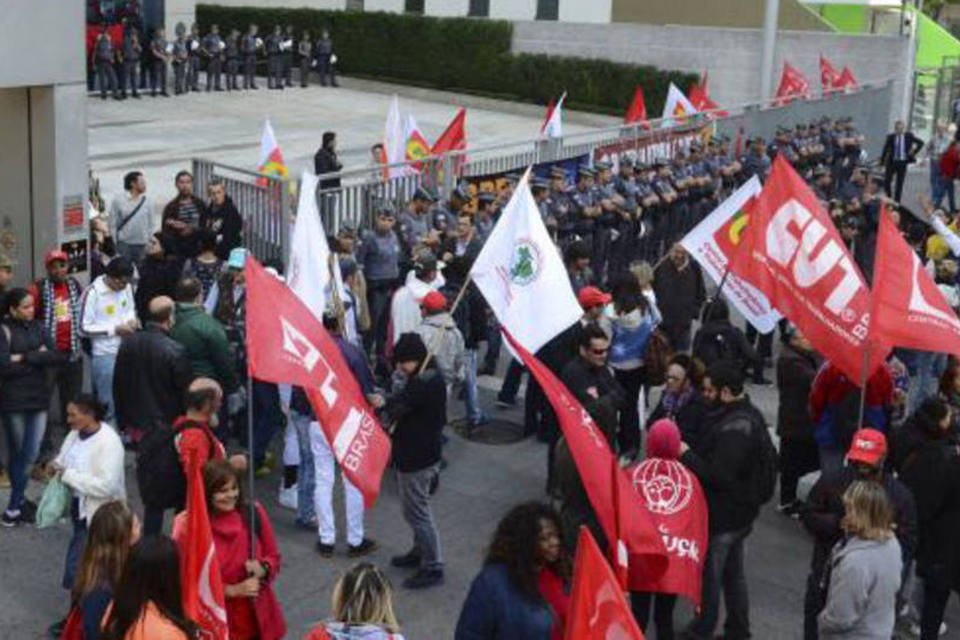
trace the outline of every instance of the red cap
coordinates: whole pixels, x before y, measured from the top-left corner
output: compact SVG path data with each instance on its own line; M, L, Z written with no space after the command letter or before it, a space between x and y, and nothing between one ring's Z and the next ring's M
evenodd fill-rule
M52 262L57 261L62 261L66 263L68 262L68 258L67 254L63 251L58 249L51 249L45 254L44 261L44 265L47 266Z
M607 305L612 299L610 295L605 293L598 288L593 286L588 286L582 288L579 292L577 298L580 305L584 310L597 306Z
M862 428L855 432L850 448L847 454L847 460L851 462L860 462L872 466L876 466L879 462L887 453L887 444L886 439L883 433L877 430L869 428Z
M434 290L426 294L421 301L420 306L428 312L434 312L445 311L447 308L447 300L443 294Z

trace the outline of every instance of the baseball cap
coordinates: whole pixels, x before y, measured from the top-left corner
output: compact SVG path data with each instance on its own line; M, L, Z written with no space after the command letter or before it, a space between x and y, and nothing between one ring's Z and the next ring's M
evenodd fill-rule
M869 428L862 428L855 432L850 448L847 454L847 460L850 462L860 462L872 466L876 466L881 459L887 454L887 444L886 439L883 433L877 430Z
M246 256L246 249L241 247L237 247L232 249L229 255L227 263L227 268L241 270L245 268L244 267Z
M429 312L437 312L446 310L447 306L447 301L443 294L438 291L434 290L427 293L422 299L420 305L422 308Z
M63 251L59 249L51 249L45 254L44 259L44 265L48 267L51 262L57 261L68 262L68 258L67 254Z
M578 294L577 298L580 305L583 309L588 309L594 307L608 304L613 299L610 295L593 286L588 286L581 289Z

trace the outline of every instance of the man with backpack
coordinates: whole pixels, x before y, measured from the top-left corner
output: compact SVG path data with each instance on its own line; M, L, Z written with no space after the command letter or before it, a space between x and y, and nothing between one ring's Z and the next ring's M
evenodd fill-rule
M693 452L686 443L681 443L681 462L695 474L703 486L709 507L709 541L705 560L700 613L680 637L690 640L711 640L718 622L722 589L727 613L723 638L731 640L742 640L750 637L747 586L744 570L744 544L763 504L772 498L777 478L777 455L762 415L744 392L744 374L738 367L719 361L709 368L704 380L704 390L716 390L715 410L709 411L697 452Z
M693 339L693 355L702 361L706 367L722 361L735 366L744 372L752 371L752 384L767 386L772 383L763 377L763 360L747 339L743 331L730 322L728 304L722 299L718 298L710 302L706 307L702 319L703 323Z

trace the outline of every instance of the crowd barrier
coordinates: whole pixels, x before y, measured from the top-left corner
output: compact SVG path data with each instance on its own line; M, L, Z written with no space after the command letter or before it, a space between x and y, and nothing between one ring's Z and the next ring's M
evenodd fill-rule
M851 115L858 130L867 137L867 155L876 156L890 126L888 118L892 96L892 80L808 100L797 100L778 107L769 102L730 106L724 112L683 122L651 121L647 123L596 129L555 139L540 138L452 152L415 161L384 166L380 171L367 165L321 176L321 184L339 181L339 186L318 189L317 196L324 229L334 235L344 224L356 227L371 226L375 205L388 204L401 210L419 185L427 186L443 199L460 179L474 188L497 188L504 174L523 171L532 165L544 176L553 164L605 160L615 163L623 152L647 161L673 158L678 150L685 150L694 139L720 134L733 138L760 135L769 141L778 127L812 122L825 116L834 119ZM290 225L296 210L298 182L296 175L286 179L263 177L254 172L201 159L192 160L197 191L203 194L212 179L221 178L244 218L248 246L262 259L286 259Z

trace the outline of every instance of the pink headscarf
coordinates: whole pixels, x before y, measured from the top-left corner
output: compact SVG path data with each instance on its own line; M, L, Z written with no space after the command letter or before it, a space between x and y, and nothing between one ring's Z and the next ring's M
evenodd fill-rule
M681 436L677 425L673 420L665 418L656 421L648 430L646 441L646 454L647 458L678 459L680 452Z

